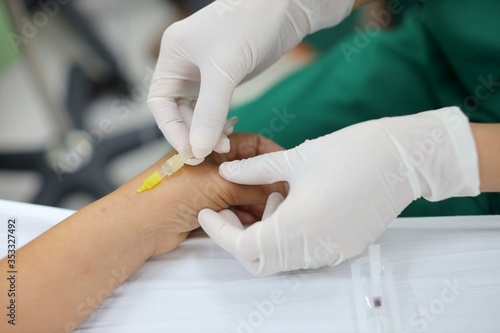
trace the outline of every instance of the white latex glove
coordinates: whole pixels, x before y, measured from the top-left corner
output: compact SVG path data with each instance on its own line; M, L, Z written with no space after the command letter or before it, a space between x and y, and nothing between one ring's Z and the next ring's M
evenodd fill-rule
M244 78L257 75L293 48L307 35L318 30L337 24L351 12L353 0L220 0L214 2L187 18L170 26L164 33L159 59L155 71L148 98L149 106L160 128L167 139L177 151L182 151L190 144L195 157L202 159L214 150L218 152L229 152L229 140L222 132L234 89Z
M385 118L360 123L314 140L308 141L293 149L258 156L250 159L223 163L219 169L221 176L230 181L242 184L268 184L280 181L288 181L290 188L287 198L280 204L279 194L271 197L263 220L243 229L235 217L226 212L222 215L207 209L200 212L199 221L204 230L223 248L231 253L253 274L259 276L301 268L316 268L327 265L334 265L363 252L412 201L422 196L431 202L459 196L474 196L479 194L479 175L476 150L468 119L456 106L408 116Z

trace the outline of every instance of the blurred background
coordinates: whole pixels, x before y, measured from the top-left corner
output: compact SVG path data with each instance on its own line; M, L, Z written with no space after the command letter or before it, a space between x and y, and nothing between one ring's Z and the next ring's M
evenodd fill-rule
M162 157L171 148L158 130L146 104L147 93L158 55L161 35L170 24L187 16L211 2L207 0L105 0L0 0L0 199L4 199L78 209L110 192ZM257 97L268 88L284 77L313 61L344 35L363 23L363 12L355 12L339 26L310 36L303 43L260 76L238 87L233 99L233 105L238 105ZM383 0L371 6L385 6Z

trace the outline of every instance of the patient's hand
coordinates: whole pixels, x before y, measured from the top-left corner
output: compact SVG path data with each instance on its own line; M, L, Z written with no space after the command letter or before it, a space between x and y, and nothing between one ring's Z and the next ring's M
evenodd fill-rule
M188 236L189 232L199 226L197 218L199 211L207 207L216 211L228 208L232 206L237 206L237 213L246 221L259 220L262 209L269 194L278 191L284 194L283 184L260 186L248 186L231 183L223 179L218 173L218 165L225 161L246 158L283 149L270 140L258 135L245 133L236 133L231 136L231 151L226 154L212 154L201 164L195 167L186 165L171 176L166 178L154 188L141 193L135 192L143 181L155 170L159 170L161 165L176 152L171 152L150 168L140 174L116 191L113 195L123 196L124 200L132 202L138 211L133 214L137 216L137 222L146 225L149 233L154 233L156 240L152 255L162 254L175 248Z
M218 164L226 160L245 158L281 149L278 145L257 135L238 133L231 137L232 150L229 154L209 156L200 166L186 166L150 190L137 194L137 189L146 177L159 168L174 152L170 153L154 165L112 193L80 210L16 251L16 257L21 258L19 270L23 272L18 278L23 290L16 299L22 306L23 318L14 326L0 320L0 332L49 332L72 331L96 309L98 305L146 261L150 256L168 252L180 244L187 236L190 231L198 227L197 216L199 211L207 207L217 211L235 205L248 204L246 213L259 210L247 209L257 204L264 204L269 194L277 189L283 193L283 186L244 186L226 182L218 173ZM0 271L8 271L7 257L0 260ZM7 292L0 292L0 304L8 303ZM4 279L0 281L0 291L8 290L8 280Z

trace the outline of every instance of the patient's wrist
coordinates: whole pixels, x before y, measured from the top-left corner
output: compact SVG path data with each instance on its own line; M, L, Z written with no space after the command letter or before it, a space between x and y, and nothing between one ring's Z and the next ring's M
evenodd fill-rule
M146 259L150 257L154 251L155 243L154 245L156 228L155 223L143 218L142 210L146 207L141 207L139 202L119 189L113 192L107 196L95 202L91 205L85 208L92 212L87 218L93 218L98 219L109 225L109 227L117 232L124 233L123 238L130 242L130 246L136 248L138 252Z
M185 201L189 193L195 189L184 189L183 185L189 187L190 176L186 166L151 189L137 194L137 190L144 180L155 171L160 169L161 165L176 152L172 151L157 162L101 200L105 200L107 206L114 206L118 208L114 219L118 227L127 227L131 233L135 233L135 245L150 256L171 251L183 241L191 230L199 225L191 226L189 221L183 221L183 215L179 202Z

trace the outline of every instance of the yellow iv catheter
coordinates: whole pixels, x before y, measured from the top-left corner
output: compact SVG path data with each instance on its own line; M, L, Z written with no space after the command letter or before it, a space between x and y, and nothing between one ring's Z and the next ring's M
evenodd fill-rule
M139 193L152 188L162 181L165 176L169 176L184 166L184 162L194 157L190 147L188 147L178 154L176 154L167 160L161 167L160 171L155 171L152 175L145 179L142 185L137 191ZM227 120L224 126L223 131L224 132L235 125L238 121L238 117L234 117L228 120Z

